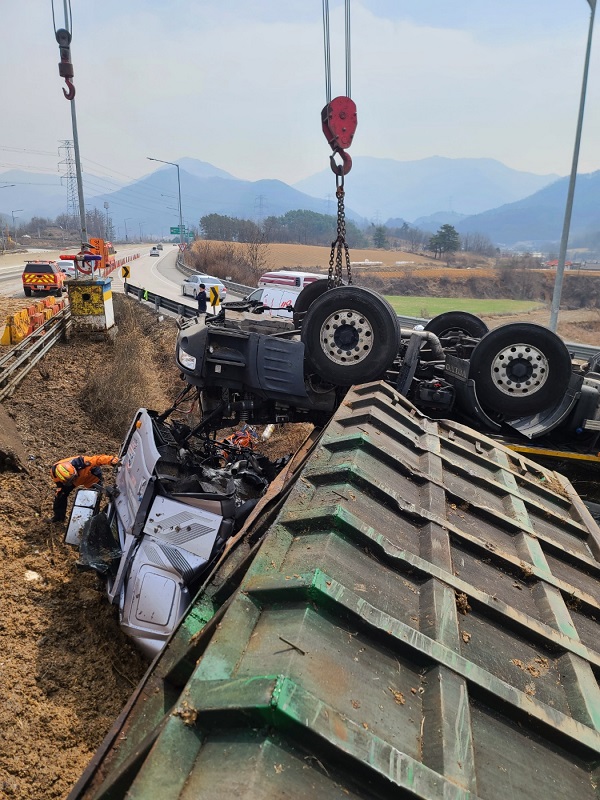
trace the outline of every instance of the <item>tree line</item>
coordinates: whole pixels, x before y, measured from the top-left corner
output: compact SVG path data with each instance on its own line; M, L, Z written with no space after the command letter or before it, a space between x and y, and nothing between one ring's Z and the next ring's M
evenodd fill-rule
M294 210L279 216L268 216L262 223L214 213L200 218L200 232L204 239L224 242L253 243L287 243L328 246L337 234L336 217L305 210ZM442 225L435 233L404 223L399 228L373 224L365 230L361 230L352 220L346 220L346 241L350 248L362 248L397 249L410 252L430 251L435 258L444 258L460 250L464 250L481 255L492 256L498 252L488 236L480 234L466 234L461 237L451 224Z

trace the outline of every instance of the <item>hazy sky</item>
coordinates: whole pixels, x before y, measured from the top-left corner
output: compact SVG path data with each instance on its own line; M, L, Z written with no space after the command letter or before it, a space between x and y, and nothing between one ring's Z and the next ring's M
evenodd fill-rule
M325 99L321 0L72 0L73 26L72 57L75 69L76 107L84 171L121 180L139 177L155 169L145 156L174 161L185 156L202 159L245 179L276 178L291 183L327 167L330 151L321 130L320 115ZM350 154L412 160L433 156L495 158L512 167L538 173L569 174L590 10L585 0L357 0L352 3L352 95L357 105L359 123ZM0 0L2 83L0 87L0 172L17 166L57 176L58 140L72 138L69 103L63 98L50 0ZM595 35L579 171L600 169L600 35ZM330 0L333 96L345 93L343 2ZM58 27L64 26L63 0L54 0Z

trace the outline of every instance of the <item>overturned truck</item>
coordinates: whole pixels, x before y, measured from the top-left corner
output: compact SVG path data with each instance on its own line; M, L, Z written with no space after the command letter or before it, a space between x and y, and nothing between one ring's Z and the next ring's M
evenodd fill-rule
M176 357L186 384L172 407L161 414L140 408L121 449L121 465L107 501L99 491L78 492L65 539L80 549L79 567L96 570L105 581L108 599L118 607L121 627L150 659L162 649L201 585L286 462L286 458L273 462L245 446L215 437L224 426L304 421L322 429L345 399L351 385L380 379L432 419L451 417L475 426L493 436L552 439L553 445L594 455L600 428L600 375L597 360L575 363L561 339L547 329L531 324L506 325L490 332L479 318L460 312L441 314L420 330L402 329L390 305L374 292L346 285L328 291L326 280L310 284L299 296L288 321L264 318L250 303L233 303L206 326L194 319L180 324ZM191 402L201 409L200 421L193 428L178 421L175 413Z
M350 388L315 444L279 474L204 580L196 596L73 791L69 799L182 798L402 798L503 800L507 797L592 800L597 797L600 732L599 707L600 531L568 481L466 426L426 416L390 384L382 381Z
M452 417L492 434L520 440L549 440L568 451L595 452L600 434L600 353L583 364L573 359L565 343L548 328L530 323L508 324L490 331L480 318L464 312L449 312L433 318L421 330L400 328L396 314L384 298L366 289L346 285L327 291L327 280L314 282L300 293L290 321L263 320L248 303L229 304L218 319L205 327L190 319L181 327L176 358L190 389L201 392L206 428L219 428L226 420L289 421L305 420L322 425L340 403L349 386L372 380L385 380L423 412L435 418Z

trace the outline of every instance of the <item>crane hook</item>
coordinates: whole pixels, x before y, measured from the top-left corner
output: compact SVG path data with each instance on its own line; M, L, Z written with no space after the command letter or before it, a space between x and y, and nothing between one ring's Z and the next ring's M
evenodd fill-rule
M75 87L69 78L65 76L65 83L67 84L69 91L67 92L64 87L62 90L64 95L67 100L73 100L75 96Z
M330 158L330 165L332 170L336 176L342 176L348 174L352 166L352 160L350 155L346 151L341 148L336 148ZM342 159L342 163L338 164L335 160L336 154Z

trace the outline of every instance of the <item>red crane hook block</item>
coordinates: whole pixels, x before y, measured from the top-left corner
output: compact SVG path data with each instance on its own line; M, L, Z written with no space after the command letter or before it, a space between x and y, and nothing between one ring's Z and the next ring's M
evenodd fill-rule
M350 97L340 96L335 98L323 108L321 115L323 132L326 138L334 152L347 149L351 145L357 125L357 112L355 104Z

